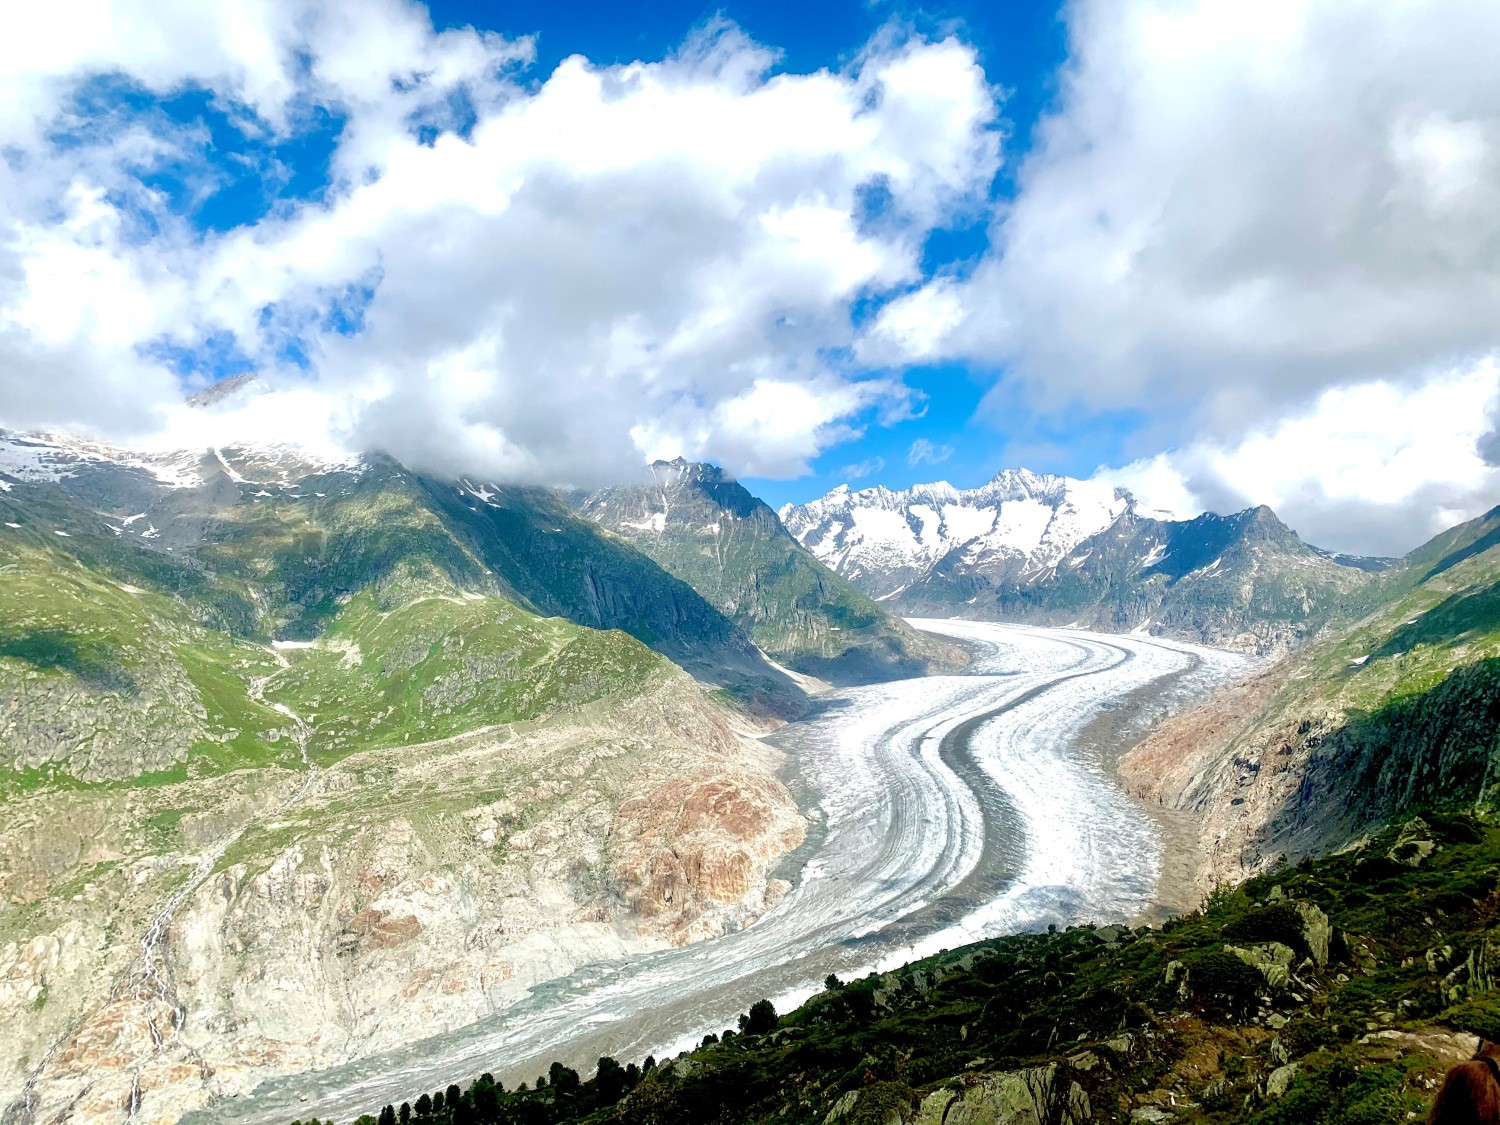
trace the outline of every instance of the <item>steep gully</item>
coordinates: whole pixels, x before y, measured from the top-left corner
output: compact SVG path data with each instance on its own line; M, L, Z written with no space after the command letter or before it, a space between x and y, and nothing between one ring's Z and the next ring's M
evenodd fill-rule
M157 910L140 941L140 956L115 985L111 998L127 997L140 1005L142 1017L151 1039L151 1053L137 1061L132 1071L130 1095L123 1114L127 1124L137 1121L141 1102L140 1075L152 1058L175 1050L196 1065L202 1065L197 1051L178 1036L187 1017L172 980L170 959L164 955L164 945L177 910L209 879L225 852L241 838L249 824L220 837L200 856L190 875ZM77 1031L76 1023L46 1051L34 1068L19 1097L0 1112L0 1125L29 1125L34 1121L37 1101L35 1085L60 1046L73 1038ZM311 732L305 721L284 704L270 703L270 707L290 722L290 736L297 748L304 776L297 788L276 807L279 814L299 802L317 781L317 768L308 758L307 745ZM274 646L270 651L278 666L276 671L250 681L248 697L262 703L267 686L291 665Z
M160 1054L172 1047L183 1046L187 1055L196 1059L197 1052L182 1043L179 1036L186 1015L170 976L170 964L162 955L162 946L176 911L212 874L222 856L240 838L245 828L222 837L204 854L188 880L174 892L154 917L148 930L141 940L141 956L137 970L129 979L129 992L142 1004L152 1040L154 1054ZM284 704L272 703L271 708L291 722L291 738L297 747L305 779L277 808L282 813L302 799L316 781L317 771L308 758L307 745L311 732L305 721ZM280 652L271 648L279 667L276 671L252 681L248 694L255 701L264 703L264 692L271 682L291 665ZM146 1060L141 1060L133 1075L126 1122L136 1122L141 1101L140 1076ZM155 1010L160 1005L167 1005L171 1036L163 1035Z
M831 693L815 716L777 733L814 817L807 843L787 865L794 887L775 909L752 926L713 941L581 969L489 1020L403 1049L318 1072L269 1081L249 1095L184 1118L184 1122L281 1123L312 1115L340 1120L488 1070L509 1083L532 1078L556 1058L585 1070L602 1054L629 1059L681 1050L768 994L783 1008L813 992L828 973L857 974L1006 931L1137 917L1156 902L1162 852L1161 833L1148 812L1125 796L1113 778L1113 757L1147 720L1188 704L1246 669L1244 657L1150 638L953 621L915 621L916 626L969 643L976 657L968 675L910 680ZM1098 738L1101 717L1113 735Z

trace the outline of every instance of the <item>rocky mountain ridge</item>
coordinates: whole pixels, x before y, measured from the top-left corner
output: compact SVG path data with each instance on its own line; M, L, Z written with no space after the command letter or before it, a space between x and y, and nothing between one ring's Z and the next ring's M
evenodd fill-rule
M1128 493L1109 485L1020 469L1002 471L980 488L960 490L945 482L916 485L902 492L879 487L857 491L841 486L817 501L782 507L780 516L794 537L837 573L851 580L873 597L891 600L954 554L965 566L1018 577L1051 566L1087 537L1107 527L1131 503Z
M622 538L688 584L745 631L762 650L787 666L836 684L856 683L963 667L964 651L917 632L823 565L791 536L774 511L715 466L678 461L653 463L650 484L606 488L572 498L577 512Z
M1381 573L1352 600L1345 621L1308 645L1196 709L1169 720L1122 760L1122 771L1131 787L1144 798L1191 812L1200 820L1204 883L1236 879L1345 845L1392 818L1433 804L1483 802L1493 798L1500 723L1500 508L1442 534Z
M1335 555L1307 545L1265 506L1222 517L1209 512L1187 521L1141 511L1128 492L1095 482L1007 469L979 490L957 490L942 482L902 491L837 489L819 501L782 510L787 525L810 550L895 612L911 615L957 616L1114 631L1137 630L1224 647L1261 652L1284 652L1317 630L1386 562Z

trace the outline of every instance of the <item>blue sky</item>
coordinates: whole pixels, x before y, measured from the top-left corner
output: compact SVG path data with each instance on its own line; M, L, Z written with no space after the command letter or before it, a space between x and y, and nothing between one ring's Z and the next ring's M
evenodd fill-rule
M1100 476L1183 516L1267 503L1311 540L1345 551L1396 554L1500 497L1500 85L1491 58L1500 27L1494 0L1310 0L1266 7L1225 0L1069 0L1068 4L891 3L423 4L416 0L257 0L244 8L182 0L107 0L86 20L35 7L12 11L0 47L0 427L83 431L112 441L180 447L267 440L386 452L431 473L584 488L641 474L649 456L718 461L773 503L815 497L837 484L979 483L1004 466ZM193 412L182 392L252 370L260 390Z

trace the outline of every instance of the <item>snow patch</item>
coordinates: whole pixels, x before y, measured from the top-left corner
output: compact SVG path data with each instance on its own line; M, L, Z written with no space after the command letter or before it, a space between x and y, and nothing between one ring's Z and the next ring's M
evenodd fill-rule
M649 531L659 533L664 531L666 524L666 512L658 512L641 521L621 521L621 526L640 531Z

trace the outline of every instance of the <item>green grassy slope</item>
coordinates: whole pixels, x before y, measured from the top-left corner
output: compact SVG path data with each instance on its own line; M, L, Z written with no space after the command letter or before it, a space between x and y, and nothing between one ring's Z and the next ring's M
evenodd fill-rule
M1290 664L1268 706L1236 738L1237 745L1263 744L1283 736L1293 758L1306 757L1302 783L1279 815L1287 833L1317 822L1342 823L1349 832L1437 799L1473 800L1491 783L1500 751L1500 543L1493 532L1498 520L1494 513L1451 532L1407 559L1398 572L1382 578L1385 603L1349 627L1313 645Z
M1197 813L1210 870L1223 874L1261 870L1283 858L1316 855L1357 837L1371 827L1437 801L1473 802L1493 784L1500 757L1500 543L1495 542L1493 513L1439 537L1375 579L1318 638L1284 660L1196 709L1167 721L1122 760L1122 770L1135 792Z
M1433 691L1451 678L1500 655L1500 540L1495 534L1500 514L1493 513L1452 530L1406 558L1399 567L1380 577L1360 608L1367 610L1358 620L1326 635L1289 661L1279 678L1280 686L1258 722L1262 724L1296 715L1310 717L1333 712L1354 719L1372 716Z
M303 735L315 759L326 760L372 746L435 739L493 724L536 718L637 689L668 663L625 634L539 617L501 594L509 586L427 501L427 490L398 473L382 481L343 474L221 510L194 550L169 553L123 539L100 519L45 484L16 484L0 498L0 726L4 785L169 781L237 768L300 764Z

